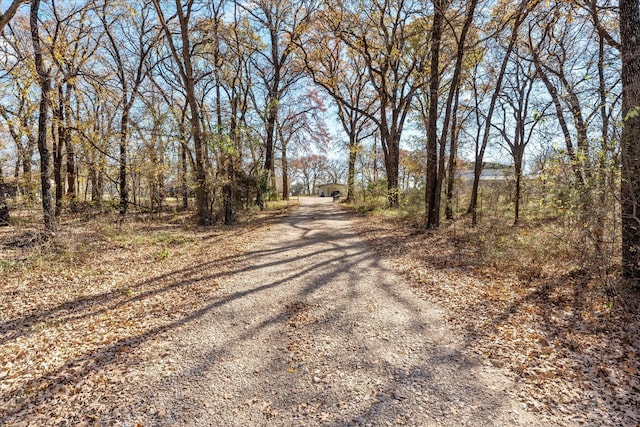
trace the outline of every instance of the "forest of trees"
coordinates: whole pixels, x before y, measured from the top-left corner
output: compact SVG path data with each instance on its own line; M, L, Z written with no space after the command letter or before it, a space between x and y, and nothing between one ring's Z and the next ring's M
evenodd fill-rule
M640 228L637 224L639 165L639 22L637 1L575 0L570 1L338 0L132 0L14 1L1 3L0 146L0 223L10 223L12 205L41 206L46 231L55 232L60 215L86 209L114 210L125 216L131 209L157 212L172 203L172 209L194 209L198 224L233 223L238 211L264 205L266 200L313 192L319 180L347 181L349 202L379 189L392 209L409 202L422 207L426 228L437 229L442 219L468 214L477 225L484 164L498 155L511 167L512 193L508 201L516 225L523 217L523 187L536 185L544 194L537 199L549 210L570 212L591 251L621 240L625 274L639 276ZM463 161L473 169L463 207L452 205ZM335 122L339 141L332 140L331 124Z

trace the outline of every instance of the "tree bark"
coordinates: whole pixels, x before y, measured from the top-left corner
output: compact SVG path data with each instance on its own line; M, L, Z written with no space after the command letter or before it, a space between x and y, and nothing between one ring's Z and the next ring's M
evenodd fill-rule
M514 225L519 224L520 218L521 189L522 175L522 166L523 162L524 152L525 145L521 144L514 148L514 156L515 182L515 194L514 221Z
M447 219L453 219L452 201L454 182L455 184L455 170L457 155L457 145L458 141L457 124L457 110L459 99L459 95L460 77L462 73L464 53L466 46L466 38L471 27L477 5L477 0L471 0L467 6L465 19L456 48L456 62L453 75L451 80L450 87L445 109L442 131L440 139L441 147L444 149L446 142L446 138L449 127L449 121L454 120L451 126L450 139L450 150L447 169L448 171L445 214ZM439 186L442 187L444 176L444 159L442 155L440 163L440 167L438 181ZM438 190L438 211L440 203L440 194L441 190ZM451 117L453 111L453 120Z
M75 158L75 153L71 138L71 115L70 98L74 88L73 84L67 81L64 104L65 114L65 127L64 142L66 149L65 155L66 159L66 174L67 188L65 197L69 202L72 210L75 210L77 201L77 195L76 184L77 174Z
M356 140L355 142L356 136L354 135L349 135L349 152L348 165L347 188L347 195L346 202L352 202L354 199L355 175L355 167L357 151L358 146Z
M289 186L288 167L287 150L286 143L282 140L282 170L283 178L282 176L283 194L283 200L288 201L289 199Z
M38 15L40 0L31 0L30 23L31 35L34 51L34 57L36 70L38 77L41 90L41 96L39 108L38 129L38 135L37 142L40 159L41 188L45 230L48 233L55 233L57 227L50 180L51 172L51 158L47 143L47 126L48 110L50 102L51 79L49 73L44 66L39 31Z
M128 206L127 170L127 139L128 131L129 113L125 106L125 108L122 112L120 124L120 135L118 147L119 147L119 160L118 164L119 178L118 182L119 186L119 213L124 216L127 212Z
M453 205L453 197L455 182L455 176L457 164L457 160L458 138L459 134L458 125L458 117L457 112L459 100L459 88L456 90L454 112L451 130L449 156L447 170L448 168L447 182L445 215L448 220L454 220Z
M9 225L10 215L5 193L4 183L4 179L1 169L0 172L0 226L5 226Z
M56 130L52 130L53 158L53 172L55 187L55 214L57 217L61 213L64 194L64 184L62 176L63 154L66 130L64 124L63 95L62 87L58 87L58 106L53 108L53 121L52 125Z
M439 225L440 216L438 199L440 198L438 191L440 187L438 184L438 141L437 132L439 77L439 60L442 31L442 10L445 2L441 0L433 0L434 12L431 42L431 56L429 98L428 123L427 133L426 192L426 210L427 214L426 223L426 229L437 229Z
M385 164L385 169L387 181L387 194L388 204L390 208L399 208L399 188L398 184L399 180L399 144L400 134L393 129L392 131L385 134L381 140L385 154L384 158Z
M640 5L638 0L620 0L619 4L622 69L622 115L624 122L621 138L622 167L621 174L621 209L622 231L622 272L625 277L640 280ZM640 286L640 282L635 285Z

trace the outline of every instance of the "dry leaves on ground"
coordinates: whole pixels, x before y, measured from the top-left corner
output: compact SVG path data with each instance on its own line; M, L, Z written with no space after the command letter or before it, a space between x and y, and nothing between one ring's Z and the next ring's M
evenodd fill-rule
M374 218L359 216L356 220L358 230L379 253L393 261L397 269L410 280L419 296L435 302L446 310L448 322L465 337L468 352L478 354L488 363L509 369L524 385L519 398L533 410L563 418L570 424L636 426L640 424L640 343L638 331L640 319L637 309L606 294L601 283L585 271L576 268L575 262L561 258L547 259L542 266L538 256L526 257L527 252L506 253L507 262L500 262L500 258L487 256L479 248L487 230L470 231L459 224L449 225L434 233L423 232L417 225L378 216ZM524 228L513 231L512 240L532 238L533 230ZM640 295L627 290L632 304L640 301ZM545 252L549 248L536 249Z
M128 374L138 361L159 359L167 355L145 351L149 342L198 318L212 308L220 297L219 285L242 264L243 249L260 221L231 228L190 230L171 216L150 223L131 220L123 225L105 223L105 219L87 223L66 223L54 241L43 241L36 230L8 228L0 229L0 314L0 425L77 424L98 422L102 424L117 423L118 411L124 415L128 408L113 408L109 403L129 379Z

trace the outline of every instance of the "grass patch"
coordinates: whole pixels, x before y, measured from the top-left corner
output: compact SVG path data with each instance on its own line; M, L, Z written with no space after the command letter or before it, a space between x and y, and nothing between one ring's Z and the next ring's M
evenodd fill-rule
M297 200L290 199L292 200L281 200L269 201L265 202L265 211L289 211L300 204Z

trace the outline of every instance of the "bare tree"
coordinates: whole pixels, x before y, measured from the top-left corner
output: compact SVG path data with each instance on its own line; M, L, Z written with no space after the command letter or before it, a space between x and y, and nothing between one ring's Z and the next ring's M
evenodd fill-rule
M314 82L321 87L335 102L340 123L348 138L348 143L347 202L352 201L354 197L355 171L356 157L361 149L361 141L373 135L371 116L375 114L377 101L370 85L365 63L361 56L347 54L344 42L331 31L331 23L334 18L332 8L327 8L320 14L315 15L313 29L301 40L300 47L303 53L306 69Z
M190 24L194 7L194 0L189 0L184 3L180 0L175 0L176 15L178 19L179 44L174 41L174 33L164 13L159 0L152 0L155 9L164 32L174 61L179 70L187 101L190 110L191 134L194 142L196 178L196 204L199 225L210 225L212 221L209 204L209 199L205 165L205 148L201 117L201 108L196 95L196 81L191 53Z
M326 174L328 166L328 160L324 155L312 154L311 155L303 156L291 161L291 165L292 169L296 170L298 174L301 178L306 189L307 194L311 194L316 188L318 181L324 178Z
M117 12L116 7L106 0L102 5L100 17L108 42L107 51L113 61L121 97L119 105L121 110L119 136L119 193L120 197L119 208L121 216L126 214L128 206L127 173L127 151L130 122L130 113L139 92L141 86L148 73L149 64L148 57L158 38L158 33L150 20L149 9L150 2L144 1L140 6L141 12L133 17L127 13ZM121 39L117 39L116 33L121 35Z
M52 103L52 124L53 128L52 137L53 173L55 185L55 207L56 215L60 214L65 196L75 205L76 199L76 155L72 140L72 130L75 126L72 122L71 100L75 95L79 76L85 72L84 67L92 57L100 42L99 35L95 38L94 25L92 18L93 6L92 2L87 2L79 5L59 6L52 0L51 7L52 18L49 25L44 27L47 33L47 41L46 46L49 52L48 56L55 67ZM66 196L63 164L66 159Z
M518 35L519 29L527 14L527 5L530 3L526 0L521 0L517 5L511 17L512 27L508 40L508 44L505 50L501 65L496 77L496 81L494 85L494 91L485 118L485 124L484 131L481 143L475 155L474 176L471 198L468 210L472 215L472 225L477 225L477 208L480 177L482 173L484 156L488 143L491 130L491 123L497 100L502 84L509 59L518 39Z
M354 4L343 2L331 3L331 7L336 11L333 26L334 30L349 48L351 54L360 56L364 62L370 83L377 97L379 107L375 112L360 110L372 119L378 128L383 152L387 182L387 199L390 207L397 207L399 202L399 189L398 185L399 169L400 141L413 99L417 91L427 82L423 75L426 67L428 41L424 34L423 6L421 2L392 0L376 1L363 0Z
M283 200L289 200L288 150L292 148L307 146L314 142L316 146L322 147L327 145L329 137L322 114L325 110L324 104L316 89L310 89L309 91L300 95L285 106L282 106L277 125L278 137L281 152L282 184Z
M439 227L440 210L442 189L445 172L445 154L447 143L449 137L449 158L447 168L448 172L446 213L448 220L453 218L451 203L455 174L455 168L457 157L457 148L459 129L457 128L458 122L459 89L463 70L465 52L468 48L467 43L467 38L472 25L477 4L477 0L472 0L465 3L464 21L458 35L455 28L451 28L456 42L456 61L449 85L449 89L444 108L444 116L439 141L439 149L437 166L436 183L434 188L433 183L427 183L427 192L433 191L427 199L427 228L434 228ZM445 1L440 4L434 3L434 7L441 9L445 6ZM448 25L451 26L451 20L447 20ZM427 174L432 173L427 167ZM435 131L431 137L435 138ZM431 150L436 149L432 145Z
M536 73L535 66L518 55L512 62L512 67L506 74L506 79L503 90L499 98L499 107L502 112L502 119L500 123L492 123L493 127L500 132L505 146L513 158L515 175L514 218L514 224L518 224L520 219L520 209L524 154L536 126L544 117L547 109L551 104L549 103L538 105L539 109L535 109L536 99L532 96L536 83Z
M254 57L255 69L263 86L264 92L264 103L262 109L256 106L256 110L262 110L260 114L265 126L264 169L267 175L267 179L273 190L275 187L274 164L274 153L277 135L277 125L280 106L289 90L304 76L302 67L297 64L295 60L296 42L309 24L309 18L317 6L315 0L307 0L294 2L279 0L254 0L242 5L247 14L251 16L256 26L256 32L266 34L262 41L266 44L266 49L258 51ZM262 204L259 194L258 204Z

